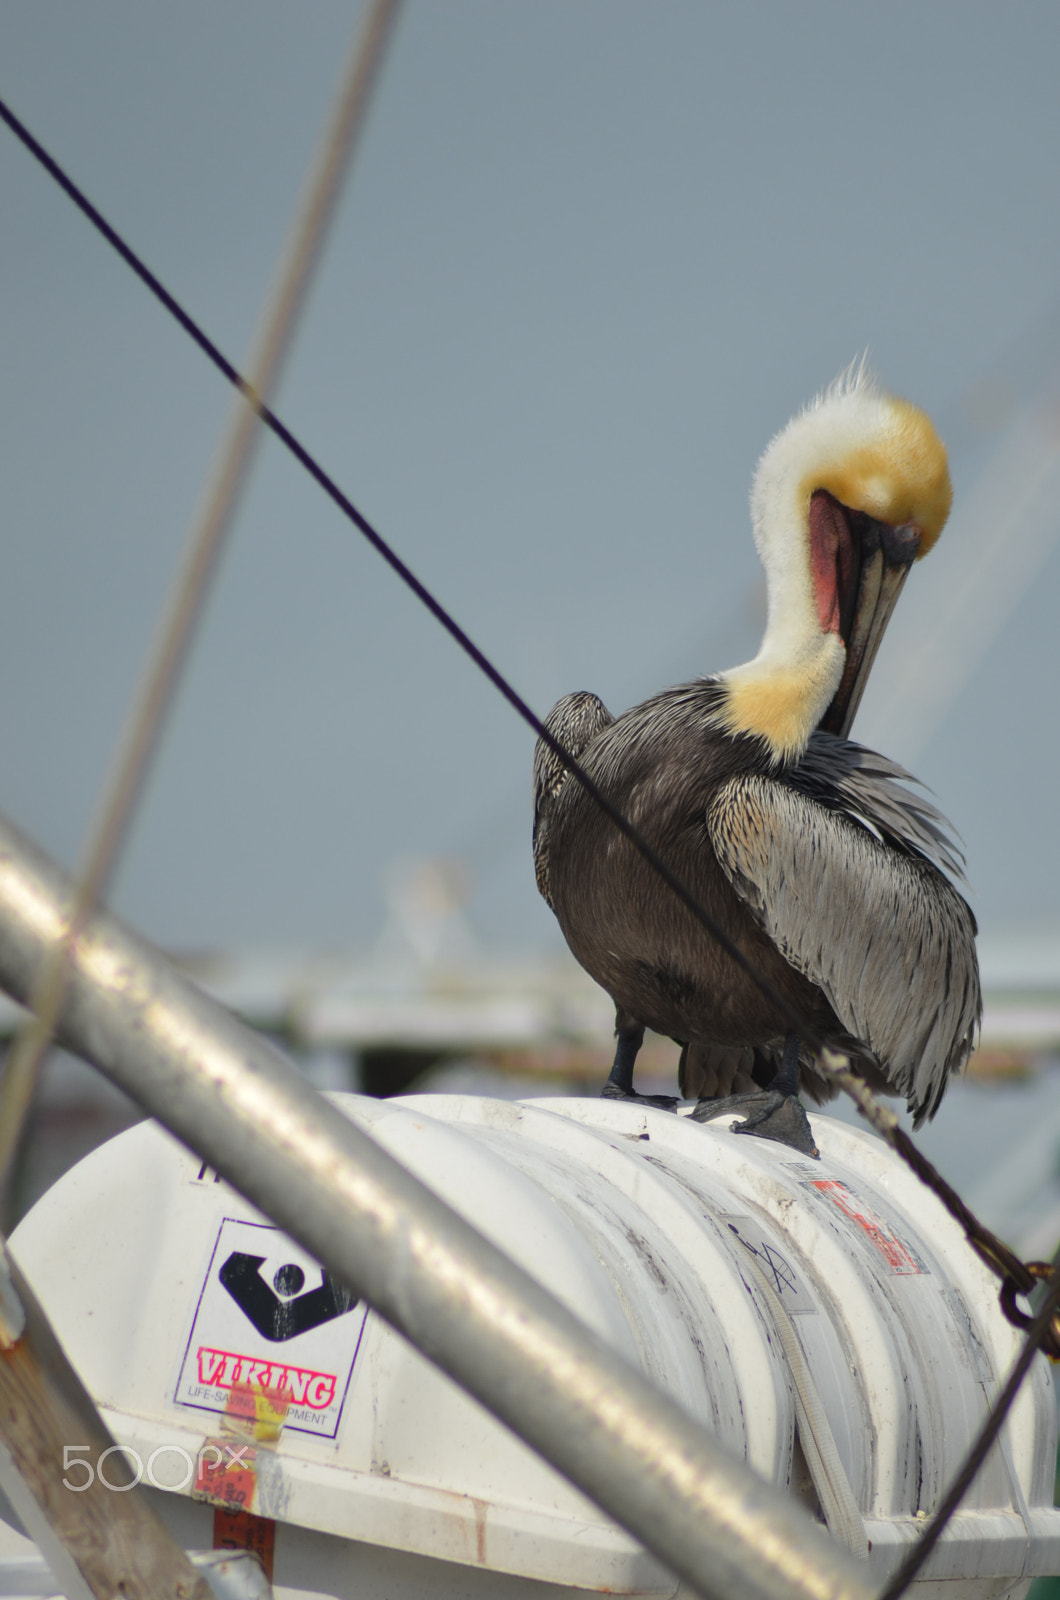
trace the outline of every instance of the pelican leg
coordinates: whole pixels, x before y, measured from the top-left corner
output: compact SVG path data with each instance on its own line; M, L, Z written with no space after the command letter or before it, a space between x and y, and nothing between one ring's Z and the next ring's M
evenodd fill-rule
M786 1035L781 1063L768 1087L760 1093L736 1095L701 1102L691 1114L692 1120L707 1121L730 1112L747 1111L747 1119L732 1126L733 1133L749 1134L785 1143L801 1153L818 1159L819 1155L805 1111L798 1097L800 1040L796 1032Z
M786 1036L781 1062L768 1087L772 1092L785 1096L797 1097L799 1088L799 1059L801 1042L797 1033L789 1032Z
M633 1076L636 1060L644 1038L644 1026L620 1012L616 1021L616 1048L614 1060L608 1079L601 1092L601 1097L623 1100L629 1100L663 1109L674 1110L677 1103L676 1097L666 1096L642 1096L633 1087Z

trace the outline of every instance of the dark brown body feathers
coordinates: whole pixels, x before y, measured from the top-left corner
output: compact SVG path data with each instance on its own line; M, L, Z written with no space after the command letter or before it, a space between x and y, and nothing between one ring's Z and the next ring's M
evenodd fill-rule
M592 694L567 695L550 713L546 726L575 754L589 775L653 846L703 907L816 1036L845 1042L872 1083L906 1095L917 1114L931 1114L951 1071L964 1063L980 1010L972 913L940 869L960 870L939 813L905 789L902 769L844 739L818 732L800 761L778 771L757 739L725 732L718 718L725 686L708 679L665 691L614 719ZM681 1042L683 1091L711 1096L746 1089L769 1078L790 1022L711 937L541 741L535 757L535 863L539 883L577 960L613 997L621 1026L634 1020ZM803 1086L817 1099L829 1093L806 1050L802 1059Z

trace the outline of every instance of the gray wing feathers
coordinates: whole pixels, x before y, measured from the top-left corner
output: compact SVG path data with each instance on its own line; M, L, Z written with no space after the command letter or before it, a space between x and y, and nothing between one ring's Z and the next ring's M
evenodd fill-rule
M942 871L963 880L964 856L946 831L950 826L940 811L928 800L902 786L919 781L897 763L857 743L818 733L812 736L808 748L795 769L785 777L789 784L812 797L834 805L838 802L904 849L918 851Z
M726 876L788 961L822 989L844 1028L865 1045L920 1119L933 1113L950 1073L961 1068L971 1050L981 1011L973 915L963 899L931 862L909 848L924 823L903 824L905 850L883 841L862 822L774 778L753 776L733 779L723 787L707 815L708 832ZM879 789L867 820L878 827Z

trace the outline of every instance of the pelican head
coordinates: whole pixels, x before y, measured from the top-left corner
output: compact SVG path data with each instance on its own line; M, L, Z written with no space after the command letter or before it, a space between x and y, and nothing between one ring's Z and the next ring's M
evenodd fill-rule
M755 735L764 741L776 763L797 759L817 727L846 736L886 625L913 561L931 549L946 522L952 498L946 452L925 412L883 391L862 363L850 369L796 417L770 442L756 470L751 500L755 541L767 576L768 618L762 645L754 660L720 675L727 692L723 720L729 731Z

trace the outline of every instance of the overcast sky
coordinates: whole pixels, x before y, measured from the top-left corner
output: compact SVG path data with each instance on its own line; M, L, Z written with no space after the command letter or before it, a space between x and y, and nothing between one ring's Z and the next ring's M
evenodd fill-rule
M928 408L951 445L958 508L966 506L1019 408L1054 382L1060 355L1060 6L891 0L885 5L586 0L409 0L394 38L361 149L277 409L541 713L566 689L594 688L615 711L670 683L753 655L763 614L746 501L756 456L789 414L866 347L884 382ZM262 452L116 892L117 907L157 942L341 944L369 939L381 924L385 875L398 858L463 855L473 873L475 926L490 940L538 947L558 938L534 888L529 853L530 733L286 455L270 442ZM75 859L229 404L224 384L5 129L0 131L0 507L4 571L0 657L0 806L66 862ZM0 8L0 93L233 358L243 359L359 10L336 2L6 0ZM1056 832L1059 547L1051 537L1001 632L978 650L916 766L965 838L976 905L985 926L1057 921L1060 877ZM958 521L930 559L943 589L962 575ZM875 705L898 676L886 644L876 667Z

